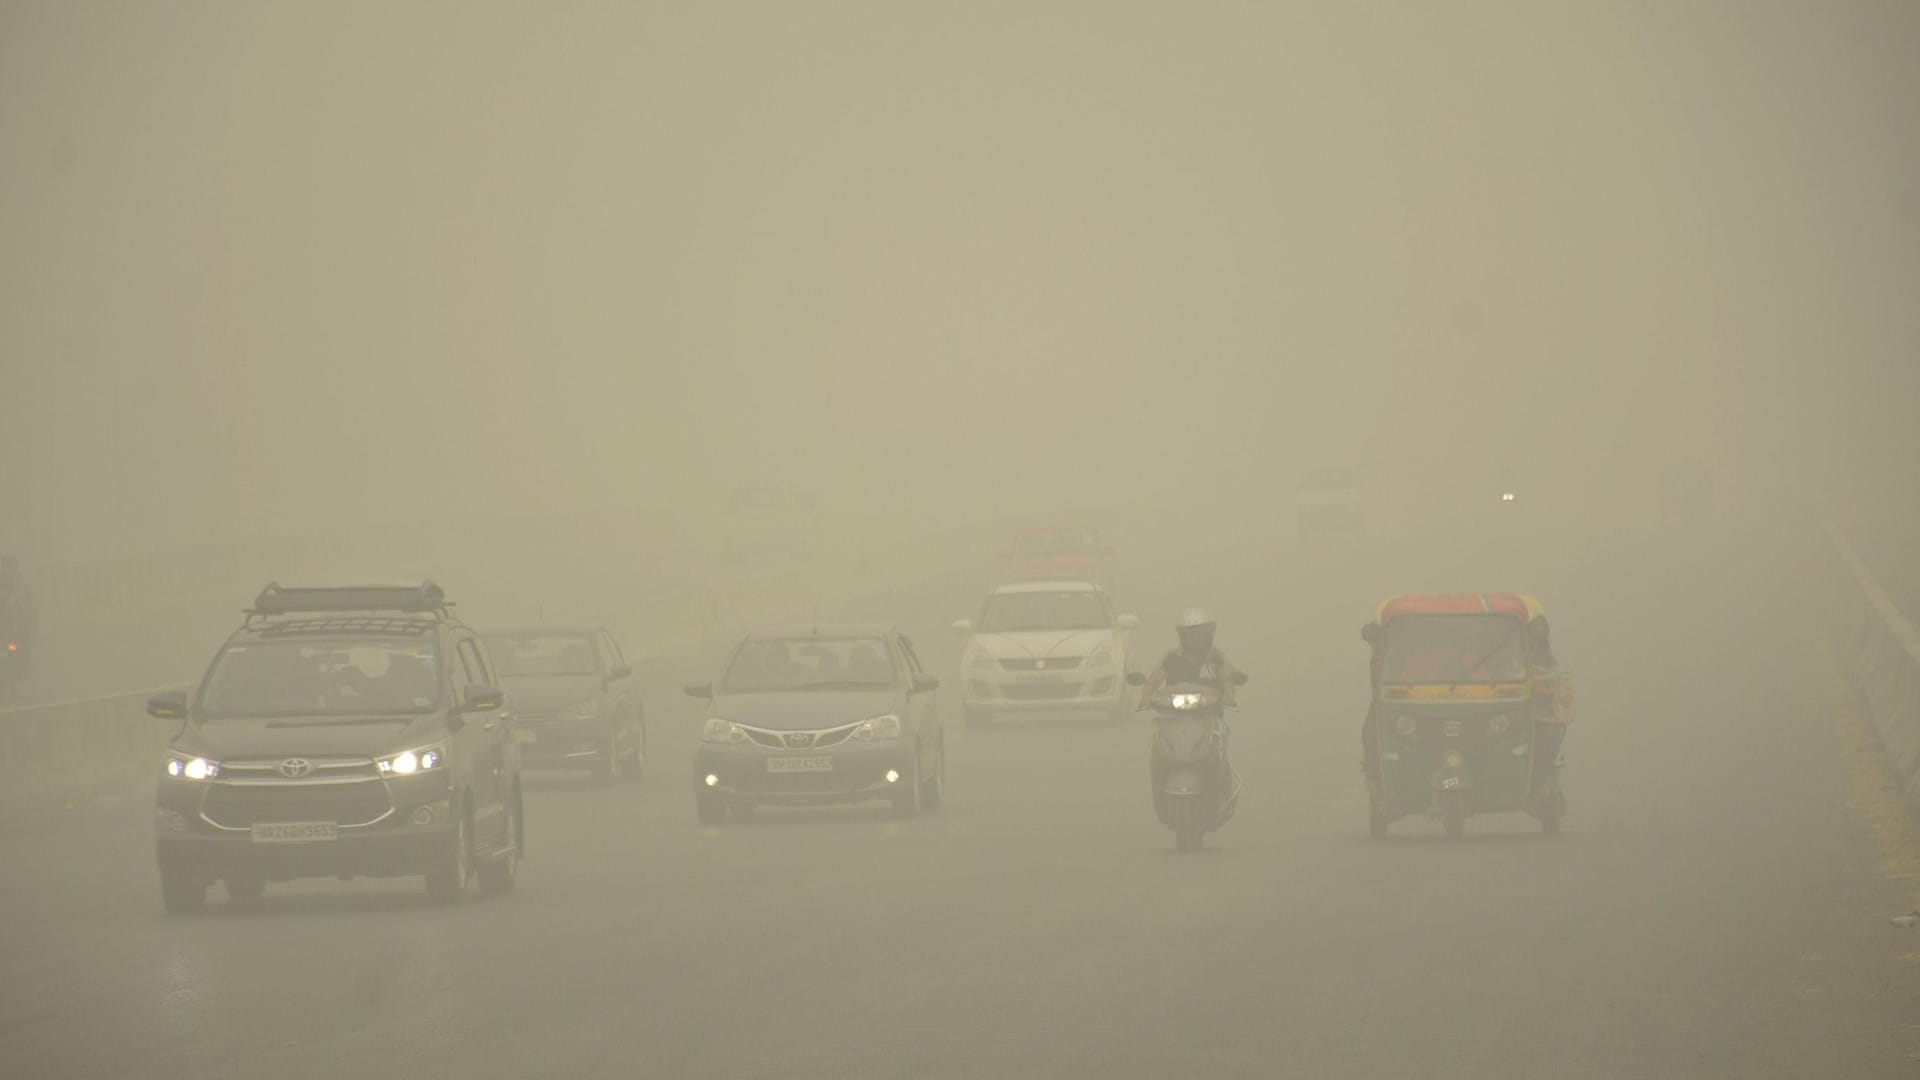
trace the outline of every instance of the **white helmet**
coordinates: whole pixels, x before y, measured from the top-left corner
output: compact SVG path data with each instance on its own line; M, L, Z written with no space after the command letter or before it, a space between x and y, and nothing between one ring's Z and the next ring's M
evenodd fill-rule
M1191 656L1206 654L1212 649L1215 633L1215 624L1210 614L1202 608L1195 607L1184 610L1175 626L1182 651Z
M1196 606L1183 610L1176 627L1194 627L1213 624L1214 620L1205 609Z

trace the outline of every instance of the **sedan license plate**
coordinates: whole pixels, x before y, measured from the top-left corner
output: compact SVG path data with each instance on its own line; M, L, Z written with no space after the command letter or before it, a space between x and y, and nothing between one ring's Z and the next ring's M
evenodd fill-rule
M831 772L834 768L833 758L829 756L798 756L794 757L775 757L767 759L767 772L772 773L810 773Z
M251 826L251 840L256 843L291 843L333 841L338 839L338 824L333 822L298 822L294 823L257 823Z

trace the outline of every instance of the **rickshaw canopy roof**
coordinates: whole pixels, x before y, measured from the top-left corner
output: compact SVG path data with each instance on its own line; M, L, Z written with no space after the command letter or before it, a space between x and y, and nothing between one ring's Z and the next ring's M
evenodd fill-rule
M1491 614L1506 615L1525 623L1544 615L1544 609L1533 597L1516 593L1435 593L1431 594L1403 594L1389 598L1379 608L1376 619L1383 626L1402 615L1478 615Z

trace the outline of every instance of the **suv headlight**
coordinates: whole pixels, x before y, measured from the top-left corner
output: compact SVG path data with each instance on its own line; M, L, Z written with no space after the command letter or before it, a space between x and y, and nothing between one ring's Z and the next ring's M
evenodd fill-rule
M171 778L193 781L207 781L217 777L219 773L219 764L206 758L175 753L170 753L165 767L166 775Z
M731 721L716 717L709 717L704 723L701 736L703 741L714 743L739 743L747 741L748 737L745 731Z
M382 776L405 776L436 769L445 765L447 754L443 743L415 750L407 750L386 758L378 759L376 763Z
M852 732L851 738L863 740L897 738L901 733L901 719L895 714L886 714L868 719Z
M599 699L590 699L569 706L559 712L559 719L566 720L591 720L597 717L599 709Z

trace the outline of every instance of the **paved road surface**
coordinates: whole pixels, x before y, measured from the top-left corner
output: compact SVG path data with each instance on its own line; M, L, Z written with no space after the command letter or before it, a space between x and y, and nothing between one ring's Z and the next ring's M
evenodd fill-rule
M1915 883L1889 881L1860 796L1864 759L1837 729L1806 599L1777 570L1793 552L1783 544L1667 551L1653 541L1499 537L1469 545L1452 561L1395 543L1307 556L1262 539L1210 544L1139 540L1121 569L1153 651L1176 608L1195 599L1220 609L1226 647L1255 677L1236 727L1236 759L1250 786L1239 816L1198 856L1177 856L1147 805L1142 728L1068 725L951 734L950 808L906 823L876 811L766 812L743 826L698 827L685 786L693 704L654 687L654 762L638 787L602 790L548 780L530 794L531 854L516 894L450 909L427 906L416 881L276 886L261 903L184 919L160 915L142 792L120 803L0 825L7 875L0 883L0 1072L19 1077L1217 1077L1913 1077L1920 1072L1920 939L1888 926ZM1390 589L1528 586L1550 604L1561 659L1579 671L1582 719L1568 746L1573 810L1564 835L1544 839L1529 819L1475 818L1465 843L1446 844L1432 824L1404 822L1387 843L1366 840L1355 736L1366 665L1355 630ZM956 645L931 635L976 600L953 585L894 600L904 622L950 666Z

